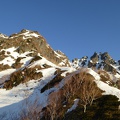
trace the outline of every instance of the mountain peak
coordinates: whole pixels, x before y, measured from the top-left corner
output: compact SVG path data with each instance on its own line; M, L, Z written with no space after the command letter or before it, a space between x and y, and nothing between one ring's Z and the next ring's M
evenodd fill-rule
M19 57L22 56L24 54L28 53L26 57L26 54L24 57L29 61L27 58L27 56L31 58L31 57L36 58L40 53L40 55L48 60L53 63L60 66L69 66L69 61L66 55L63 53L59 51L54 51L43 37L36 31L33 31L24 29L17 33L13 34L6 40L3 39L1 42L0 49L0 63L1 67L0 70L2 70L8 68L3 65L4 64L8 65L9 68L19 68L23 65L21 64L17 65L15 64L19 61L17 60L22 58ZM3 62L7 59L11 59L5 62Z
M30 32L31 30L26 29L22 29L21 32L21 33Z
M37 31L33 31L25 29L23 29L18 33L16 33L9 36L10 39L21 37L24 39L27 39L35 37L36 38L42 37Z
M0 38L8 39L7 38L9 37L7 35L0 33Z
M115 73L119 73L120 74L119 72L118 72L120 68L118 68L120 67L116 65L119 65L120 61L116 62L109 54L108 52L102 52L104 53L99 52L101 53L94 52L94 54L90 57L89 58L87 57L88 58L83 57L79 59L76 59L72 60L72 66L76 68L84 67L88 67L94 69L103 69L109 72Z

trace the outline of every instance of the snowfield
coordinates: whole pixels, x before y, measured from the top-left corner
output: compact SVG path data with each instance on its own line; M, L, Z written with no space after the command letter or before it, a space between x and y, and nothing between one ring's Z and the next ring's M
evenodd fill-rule
M11 114L13 115L17 115L18 118L20 111L27 108L28 104L34 103L35 100L36 102L36 98L39 102L40 107L41 105L41 109L47 105L48 100L48 96L52 91L56 91L57 90L63 86L63 84L60 84L59 88L52 88L48 90L47 89L44 93L40 93L40 90L51 80L55 77L54 73L58 68L65 71L65 72L62 73L62 76L65 76L67 72L72 72L76 70L74 68L66 67L59 67L42 57L42 59L37 61L32 64L31 64L26 67L33 67L37 65L40 65L42 68L42 65L46 64L52 66L52 67L45 69L40 70L36 70L37 73L42 72L43 77L37 80L30 80L29 82L22 84L21 84L17 86L12 88L13 89L8 90L1 88L0 91L0 118L5 115L5 118L3 119L2 117L2 120L7 120L10 118ZM9 75L15 71L17 70L15 69L10 69L0 72L0 82L3 76ZM28 59L23 59L21 60L25 63ZM27 105L26 102L26 101L28 101ZM7 112L7 116L6 114Z
M12 119L11 116L14 118L14 117L19 118L20 113L25 109L29 109L30 106L35 107L35 106L39 106L38 110L39 109L40 110L48 104L48 98L50 93L56 91L57 91L64 86L65 83L74 75L81 72L81 70L82 69L78 69L77 71L76 67L78 67L78 60L76 65L72 67L61 67L54 64L43 57L39 54L38 55L41 59L31 63L32 64L29 64L33 57L27 56L29 53L33 53L31 52L26 52L22 54L18 54L15 50L18 48L11 47L13 48L3 49L0 51L5 51L5 54L7 57L1 61L0 60L0 64L8 65L11 66L15 61L18 57L25 57L19 61L22 63L22 67L18 70L23 70L25 67L28 68L32 68L36 66L39 66L43 69L37 70L39 69L36 69L36 73L37 73L41 72L43 76L42 78L36 80L32 79L31 80L27 82L22 84L22 83L15 87L9 90L7 90L3 88L3 82L4 84L5 80L9 80L10 74L11 74L16 71L17 71L17 69L8 69L0 72L0 120L8 120ZM83 71L90 74L94 77L96 83L99 88L104 91L103 95L109 95L109 94L117 96L119 99L120 101L120 90L112 86L110 86L106 83L102 82L100 79L100 75L95 71L94 71L90 68L85 67L82 70ZM51 88L41 93L41 89L49 82L55 77L55 72L59 69L64 72L62 72L61 76L65 77L58 84L58 85ZM30 33L30 31L27 31L27 33L20 34L20 35L24 35L24 39L30 38L33 37L38 37L40 36L34 33ZM70 112L76 108L79 101L79 99L75 99L74 102L74 103L71 108L69 108L67 112ZM59 65L65 65L66 59L62 61ZM56 57L60 57L63 55L61 55L56 52L54 53L58 56ZM116 74L116 78L120 78L120 74ZM45 64L49 66L49 68L45 68L44 66ZM71 74L66 77L67 72L68 73L72 73ZM37 99L37 104L35 104L35 102ZM9 55L8 53L9 51Z
M2 120L8 120L11 115L11 114L15 114L18 117L21 110L26 109L27 106L32 103L37 99L39 101L39 105L41 106L40 110L41 109L46 106L48 101L48 97L51 92L56 91L61 88L64 84L66 80L71 77L71 76L80 72L80 70L75 71L77 70L76 69L71 67L58 67L52 63L48 61L44 58L41 59L43 60L39 60L30 66L28 67L32 67L36 65L40 65L41 66L45 63L54 67L52 67L45 69L35 71L38 72L42 72L43 76L43 77L37 80L30 80L29 82L22 84L21 84L16 87L14 87L10 90L6 90L2 88L0 90L0 116L6 115L6 117ZM114 87L109 86L108 84L101 81L100 80L100 76L96 72L89 68L85 68L84 70L94 76L96 82L98 87L106 92L103 93L104 95L109 94L114 95L118 97L120 101L120 90ZM58 88L54 87L49 89L42 93L40 93L40 91L51 79L55 77L55 75L54 74L57 69L58 68L62 70L64 70L66 71L61 74L66 77L66 73L69 72L69 73L73 72L73 73L61 81L57 87ZM15 69L10 69L0 72L0 78L1 78L5 75L9 74L15 71ZM79 99L76 99L74 102L73 106L69 109L68 110L67 112L69 112L73 110L77 107L77 102L78 104ZM7 112L7 116L6 114Z

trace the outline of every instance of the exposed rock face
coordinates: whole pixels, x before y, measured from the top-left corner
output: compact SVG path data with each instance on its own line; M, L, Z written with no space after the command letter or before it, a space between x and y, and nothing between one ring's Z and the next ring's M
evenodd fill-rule
M87 67L95 69L103 69L109 72L111 72L115 74L117 73L117 71L115 67L114 66L118 65L116 64L120 65L120 61L119 59L118 63L114 61L110 55L106 52L102 53L97 53L95 52L90 58L86 57L82 57L81 59L76 59L72 60L72 65L76 68L83 67ZM120 66L118 66L118 70L120 67Z
M14 52L17 52L18 54L22 54L29 51L30 53L26 56L30 56L33 57L38 55L39 54L47 59L53 63L60 66L69 66L69 64L68 59L66 55L59 51L54 51L49 45L46 41L38 32L34 31L27 30L23 29L22 31L21 29L21 32L13 34L8 37L2 34L0 34L0 61L5 59L5 58L9 56L10 57L9 53L6 53L5 50L9 48L13 48L12 47L16 48ZM16 61L13 66L15 67ZM17 60L17 55L16 58L13 58ZM12 67L11 65L10 67ZM18 68L18 65L17 66Z
M90 61L88 63L88 67L96 67L96 65L99 59L99 55L95 52L93 55L92 57L91 55Z
M118 64L120 65L120 60L118 60Z
M115 62L107 52L106 52L102 54L101 55L101 60L102 60L106 63L111 64L115 64Z

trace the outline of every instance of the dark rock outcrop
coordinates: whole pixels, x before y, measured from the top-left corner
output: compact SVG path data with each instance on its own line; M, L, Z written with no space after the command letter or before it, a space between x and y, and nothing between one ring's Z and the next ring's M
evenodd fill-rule
M87 58L82 57L81 59L77 59L77 58L73 60L72 59L72 63L73 67L77 66L77 68L81 67L85 67L85 66L90 68L97 69L103 69L109 72L113 72L111 73L116 74L117 72L117 71L114 67L115 64L116 66L116 63L108 53L108 52L101 53L97 53L95 52L90 58L86 57ZM120 59L118 62L119 66L120 64ZM118 68L119 70L119 67Z

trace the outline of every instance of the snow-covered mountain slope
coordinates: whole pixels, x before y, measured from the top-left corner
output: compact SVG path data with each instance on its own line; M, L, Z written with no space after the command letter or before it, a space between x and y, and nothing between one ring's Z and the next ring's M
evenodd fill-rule
M81 59L76 59L70 62L66 55L60 51L54 51L42 36L38 32L34 31L27 30L23 30L20 32L12 35L8 37L4 37L0 38L0 99L0 120L23 120L27 119L32 120L40 119L38 120L62 119L69 113L75 110L79 106L84 106L84 112L85 110L85 106L89 106L94 101L99 98L103 95L111 95L115 96L120 102L120 80L119 61L115 62L109 55L108 53L99 54L95 53L90 59L86 56ZM118 106L115 107L118 108Z
M45 91L44 93L40 93L40 90L49 82L57 75L57 71L63 71L61 75L63 75L63 77L67 74L65 73L70 73L74 71L75 71L75 69L70 67L61 67L57 66L44 58L45 57L41 57L41 60L38 60L32 63L25 67L28 68L35 68L35 72L38 73L42 73L42 77L36 79L32 79L27 82L18 84L18 85L13 87L13 88L9 90L3 89L3 84L1 85L0 94L0 114L1 118L5 113L8 113L6 117L4 119L8 120L11 114L16 114L20 112L24 107L23 108L19 106L24 106L22 105L26 103L25 99L29 99L29 102L37 100L36 99L36 97L39 101L39 104L43 107L45 107L47 104L48 96L52 90L53 91L54 91L59 88L53 86L50 90ZM14 69L9 69L2 72L0 72L1 76L0 80L1 79L5 77L3 76L9 75L16 70ZM23 71L24 67L23 68L19 70L22 71ZM40 69L35 66L38 66L42 69ZM45 68L45 65L49 67ZM15 84L15 81L14 83L11 84ZM4 81L1 82L4 83ZM19 75L18 78L19 80ZM26 77L28 77L27 75Z
M84 71L87 73L88 73L93 76L96 83L99 88L104 91L103 94L104 95L108 95L106 94L118 96L116 97L118 97L120 101L120 90L113 86L108 86L110 85L102 81L100 75L96 72L89 68L87 68L81 69L76 71L74 68L70 67L59 67L48 61L44 58L41 59L44 59L40 61L40 60L37 61L29 67L33 67L37 65L35 64L42 66L43 64L47 64L52 66L48 68L44 68L39 70L36 68L36 72L39 73L41 72L43 76L37 79L32 79L27 82L23 83L21 83L18 85L13 87L12 89L8 90L1 88L0 91L0 113L1 119L5 120L12 119L11 116L13 116L13 119L17 118L18 120L20 114L22 110L26 110L27 106L30 110L31 105L35 104L36 99L37 101L37 105L41 106L40 107L39 110L41 110L48 105L49 96L50 94L60 90L68 81L72 79L72 77ZM62 79L58 82L57 82L50 87L50 84L49 87L47 89L42 92L41 91L46 85L56 77L59 73L61 73ZM71 106L72 108L68 108L70 109L65 112L69 111L72 111L73 108L73 110L76 108ZM8 74L7 71L6 69L6 74ZM77 103L75 106L77 107ZM5 75L5 70L4 73ZM68 75L66 74L69 73ZM77 97L76 99L78 100ZM58 79L59 81L59 78Z

